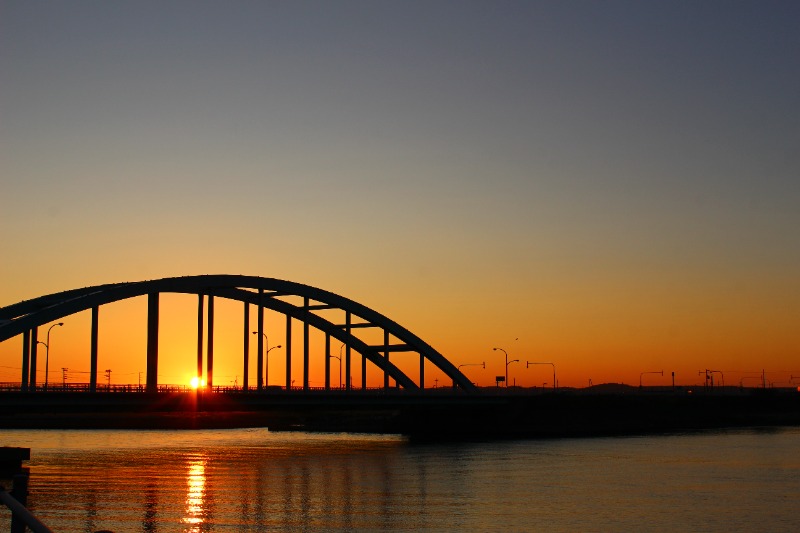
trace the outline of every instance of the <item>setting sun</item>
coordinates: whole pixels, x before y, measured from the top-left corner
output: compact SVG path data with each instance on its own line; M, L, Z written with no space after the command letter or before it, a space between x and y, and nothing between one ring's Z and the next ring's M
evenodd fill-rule
M190 384L193 389L197 389L197 388L205 386L206 384L205 380L198 377L192 377L190 381Z

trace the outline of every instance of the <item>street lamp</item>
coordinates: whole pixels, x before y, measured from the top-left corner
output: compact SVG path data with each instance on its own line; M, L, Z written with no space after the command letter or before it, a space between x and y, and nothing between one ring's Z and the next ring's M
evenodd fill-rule
M328 355L329 358L333 358L338 360L339 362L339 389L343 388L342 387L342 362L341 355L342 349L344 346L344 344L342 344L339 351L340 355L338 356L331 354Z
M262 334L266 341L266 345L265 349L268 349L268 337L266 333L262 332L261 334ZM259 366L258 371L258 377L260 380L262 370ZM252 333L253 335L257 335L260 333L257 331L253 331ZM261 353L259 353L258 356L261 356Z
M658 374L662 376L663 376L663 370L661 371L648 371L640 373L640 383L639 387L641 390L642 386L642 376L645 374Z
M510 386L509 385L508 378L508 365L509 365L516 362L521 362L517 359L515 360L513 360L506 363L506 387Z
M277 346L267 349L265 355L265 374L264 387L267 388L268 386L268 362L269 352L274 349L283 347L281 346L283 345L277 345Z
M461 371L460 370L460 368L467 366L483 366L481 367L485 369L485 362L481 362L483 363L478 363L464 364L458 365L457 370ZM455 388L456 387L455 378L453 381L453 388Z
M342 364L341 359L339 356L333 355L332 354L328 356L331 358L337 359L339 362L339 387L341 390L342 382Z
M269 348L269 345L267 333L261 332L265 339L265 359L264 363L265 367L264 369L265 373L264 382L265 389L268 385L268 355L271 350L277 348L281 348L281 344L272 348ZM255 335L259 335L257 331L251 332ZM259 373L262 371L259 367Z
M493 351L501 350L505 355L505 377L506 387L508 387L508 365L509 365L507 352L503 349L501 348L495 347L494 346Z
M556 371L554 363L550 362L527 362L526 360L526 368L529 368L530 365L551 365L553 368L553 388L556 389L557 387L556 375Z
M744 380L749 379L754 379L761 380L761 376L746 376L740 379L740 388L743 388L743 384Z
M45 383L44 387L46 391L48 387L49 363L49 355L50 337L50 333L53 328L57 326L63 326L64 324L63 322L51 325L47 333L47 342L37 341L39 344L43 344L46 348L46 367L45 372L46 370Z
M459 371L461 367L470 366L483 366L481 367L485 369L485 362L481 362L483 363L478 363L464 364L458 365L457 369L459 369Z
M705 371L705 385L706 389L710 380L712 390L714 386L713 381L713 374L718 372L721 376L722 382L721 386L724 387L724 375L722 371L716 370L705 369L704 371L702 370L698 371L698 375L702 375Z
M340 345L339 353L340 369L340 389L342 386L341 371L342 359L343 355L342 351L345 346L345 342ZM348 375L348 383L345 388L349 391L352 385L352 375ZM348 372L350 372L350 366L348 366Z

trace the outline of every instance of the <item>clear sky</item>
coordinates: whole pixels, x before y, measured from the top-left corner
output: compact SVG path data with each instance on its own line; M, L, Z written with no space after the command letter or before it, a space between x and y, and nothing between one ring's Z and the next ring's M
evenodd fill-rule
M644 377L651 384L698 382L698 369L721 369L730 384L764 369L776 384L800 375L800 3L793 1L547 1L370 2L0 1L0 305L81 286L194 274L225 273L277 277L324 288L371 306L415 332L456 364L486 362L487 369L469 368L468 376L484 385L503 373L504 361L491 347L504 347L515 360L555 362L561 386L616 381L637 384L643 372L664 370L665 376ZM115 338L101 333L101 366L129 376L143 368L145 302L134 301L103 313L102 328L142 315ZM55 368L88 369L88 317L75 316L60 330ZM192 300L175 300L176 311L162 311L165 331L187 327L185 353L194 351ZM0 343L0 381L19 379L20 339ZM511 380L526 386L552 381L547 367L510 366ZM164 382L184 381L179 365L191 370L191 355L164 367ZM235 315L230 351L241 349Z

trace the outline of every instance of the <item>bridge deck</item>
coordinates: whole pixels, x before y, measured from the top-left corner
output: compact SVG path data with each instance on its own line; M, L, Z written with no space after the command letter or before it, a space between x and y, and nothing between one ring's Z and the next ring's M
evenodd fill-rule
M136 392L94 393L50 392L46 394L0 393L0 428L192 428L267 427L273 430L349 431L403 434L428 438L504 438L607 435L704 429L737 426L768 425L800 425L800 394L795 391L752 390L743 394L685 393L621 394L574 394L553 392L535 395L509 394L398 393L347 391L232 393L140 393Z

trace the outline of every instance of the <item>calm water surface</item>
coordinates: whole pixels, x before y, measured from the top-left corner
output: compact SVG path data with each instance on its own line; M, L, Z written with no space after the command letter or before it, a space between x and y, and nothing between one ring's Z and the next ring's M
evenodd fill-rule
M667 436L416 445L394 436L338 434L274 433L262 429L207 431L0 431L0 445L32 448L30 509L54 531L75 532L109 529L117 532L290 531L676 531L800 531L800 428L764 431L753 430ZM9 512L0 508L0 531L8 531Z

